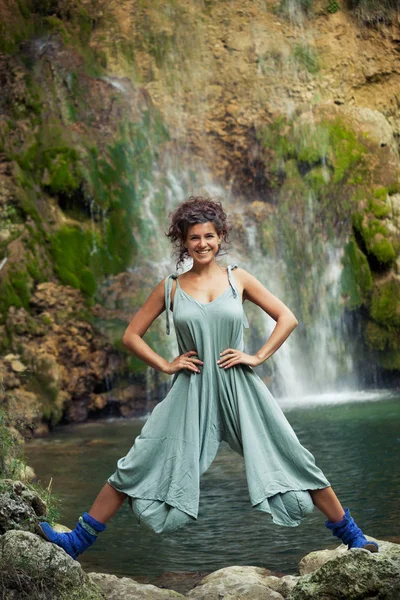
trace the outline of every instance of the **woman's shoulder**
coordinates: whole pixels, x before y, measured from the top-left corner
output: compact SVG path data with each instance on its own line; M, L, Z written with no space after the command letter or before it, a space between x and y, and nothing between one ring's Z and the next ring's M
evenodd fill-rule
M248 279L249 276L252 277L250 273L247 270L240 266L236 263L233 264L229 265L228 265L227 269L229 268L234 271L235 278L237 278L244 281Z

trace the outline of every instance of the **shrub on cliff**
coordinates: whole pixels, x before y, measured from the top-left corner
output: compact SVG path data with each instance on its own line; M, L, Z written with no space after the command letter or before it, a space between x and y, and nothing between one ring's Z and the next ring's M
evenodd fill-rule
M347 0L348 7L350 8L359 19L365 23L391 22L395 13L399 11L399 4L398 0Z

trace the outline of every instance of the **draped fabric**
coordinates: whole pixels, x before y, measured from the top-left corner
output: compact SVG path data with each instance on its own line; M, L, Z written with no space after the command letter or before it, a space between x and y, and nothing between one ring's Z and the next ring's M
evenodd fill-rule
M227 271L227 289L211 303L201 303L182 290L176 273L165 279L166 330L169 335L173 318L180 354L195 349L203 363L200 374L184 369L174 375L171 387L165 399L156 406L128 454L119 460L115 472L108 481L112 487L129 495L132 510L138 522L158 533L176 530L197 518L200 498L200 477L209 467L214 459L222 439L244 458L250 500L253 507L271 515L275 524L286 526L298 526L305 515L312 511L314 506L308 490L325 488L331 484L316 465L313 455L302 446L285 416L266 386L251 367L240 364L224 370L216 364L221 352L229 347L243 350L243 330L248 324L233 273L237 265L229 265ZM173 278L178 280L171 313L171 290Z

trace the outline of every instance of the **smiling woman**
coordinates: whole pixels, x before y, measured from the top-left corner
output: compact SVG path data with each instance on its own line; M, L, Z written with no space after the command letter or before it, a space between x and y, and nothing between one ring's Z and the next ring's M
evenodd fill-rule
M164 400L156 406L127 455L118 461L116 470L103 487L89 512L84 514L74 531L61 534L54 532L48 524L41 525L43 535L76 557L95 541L98 534L127 498L138 522L158 533L174 531L197 518L200 494L200 477L212 464L222 440L226 441L232 449L244 457L250 499L253 507L271 515L275 524L296 527L315 505L327 516L326 526L350 548L361 547L374 552L378 550L377 544L366 539L351 517L348 509L343 508L322 471L316 465L313 455L302 446L282 411L263 382L253 370L276 352L297 325L297 320L288 307L261 284L256 278L236 264L223 268L215 261L229 232L226 215L220 202L192 196L172 214L168 236L178 250L178 267L188 256L193 261L190 269L182 274L172 273L158 284L126 329L123 339L125 346L148 365L173 376L170 390ZM277 322L267 342L253 356L244 352L243 327L249 327L242 307L245 299L255 303ZM169 335L172 313L180 354L171 363L155 352L142 338L153 322L165 309L166 313L166 330Z

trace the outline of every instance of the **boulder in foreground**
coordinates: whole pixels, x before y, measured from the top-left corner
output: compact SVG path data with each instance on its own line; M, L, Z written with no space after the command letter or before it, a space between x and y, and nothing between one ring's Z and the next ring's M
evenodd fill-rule
M200 581L198 585L187 594L188 598L195 599L220 600L222 597L225 600L283 600L298 579L289 575L281 578L270 576L270 571L261 567L245 566L232 566L220 569L208 575Z
M328 560L311 574L303 575L299 580L289 596L289 600L349 600L398 600L400 596L400 545L381 541L380 546L380 552L372 554L364 549L355 549L344 552L339 551L336 557Z
M0 537L0 597L4 600L18 600L26 597L32 600L104 600L102 592L90 579L82 569L79 563L71 558L60 548L42 539L37 535L24 531L9 531Z

